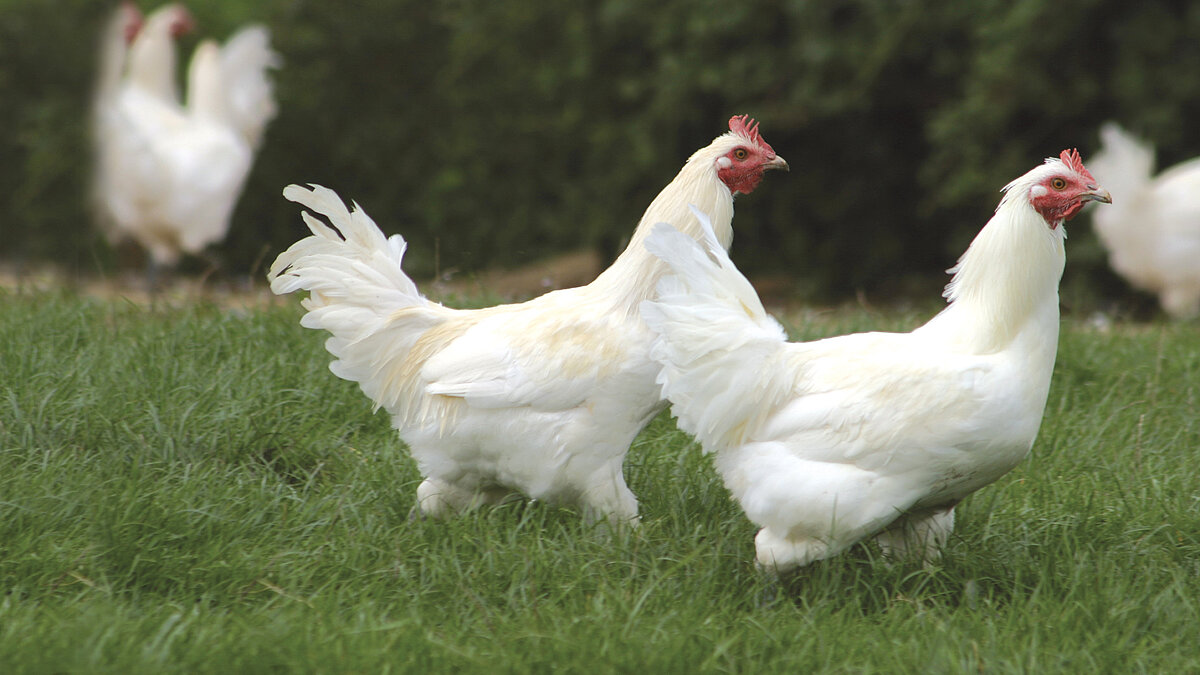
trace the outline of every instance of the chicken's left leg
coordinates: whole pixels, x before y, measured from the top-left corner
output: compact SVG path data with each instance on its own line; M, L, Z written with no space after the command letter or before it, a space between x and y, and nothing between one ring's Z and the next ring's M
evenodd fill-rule
M932 561L940 558L941 550L953 529L954 519L953 507L920 516L902 516L874 538L888 558L903 559L913 557L926 561Z
M1164 290L1160 294L1160 301L1162 305L1172 316L1182 318L1193 317L1200 313L1200 289L1185 287L1177 287Z
M628 487L624 479L620 461L593 474L588 481L582 499L585 523L594 523L605 518L613 527L628 526L638 526L638 506L636 498Z

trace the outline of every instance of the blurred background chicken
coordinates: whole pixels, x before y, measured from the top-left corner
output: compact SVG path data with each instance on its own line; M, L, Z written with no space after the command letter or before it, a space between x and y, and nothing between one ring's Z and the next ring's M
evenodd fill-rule
M734 266L716 238L681 234L667 224L656 227L646 247L669 264L673 274L659 284L659 298L642 305L647 325L660 336L650 355L663 365L659 380L681 427L697 437L750 520L762 528L755 539L759 565L779 573L834 555L866 537L874 537L888 554L935 556L953 527L953 509L960 500L1011 470L1030 450L1039 429L1055 360L1059 327L1058 285L1065 265L1063 224L1091 200L1110 202L1075 153L1064 152L1009 184L996 212L961 257L945 293L950 305L912 333L865 333L790 344L782 327L766 313L754 289Z
M277 113L267 69L278 66L278 57L270 49L268 31L262 26L246 26L221 47L209 39L198 44L188 67L186 96L181 102L176 81L175 38L194 29L191 14L180 4L165 5L143 20L133 5L126 2L117 10L102 39L101 71L94 104L94 129L97 159L92 196L98 219L111 242L133 239L147 251L151 270L177 264L182 254L195 254L223 238L266 124Z
M397 234L388 239L362 210L348 211L337 195L326 188L289 186L283 194L328 219L329 225L307 213L303 217L313 233L280 255L269 272L274 293L309 290L302 326L330 331L326 347L336 358L330 369L340 377L357 382L376 406L387 409L425 479L416 492L421 513L443 517L483 503L494 503L514 492L555 503L581 506L588 521L605 517L616 523L637 521L637 500L626 485L621 466L633 438L663 406L648 351L652 337L638 314L639 303L650 297L665 266L645 250L643 241L653 223L667 221L690 236L700 236L699 224L687 206L694 203L712 216L720 249L732 243L733 195L753 192L766 170L788 167L745 117L734 117L727 132L693 154L672 182L649 205L623 254L589 285L550 292L527 302L473 310L451 309L425 299L400 266L407 243Z
M1111 207L1094 210L1092 216L1095 229L1108 252L1111 266L1133 286L1156 294L1163 309L1176 318L1188 318L1200 315L1200 158L1181 163L1154 175L1155 149L1110 121L1101 128L1102 148L1088 163L1097 178L1110 188L1114 199Z

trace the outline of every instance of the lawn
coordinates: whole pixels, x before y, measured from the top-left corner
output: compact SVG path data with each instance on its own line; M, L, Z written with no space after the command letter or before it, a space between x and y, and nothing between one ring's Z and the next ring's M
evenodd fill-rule
M635 441L625 473L640 501L644 525L635 532L607 532L582 525L577 513L537 503L511 503L447 522L408 519L419 477L382 413L374 414L359 390L329 373L321 335L299 327L296 303L235 311L204 303L155 309L61 292L0 292L0 666L7 673L36 672L579 672L882 672L1200 672L1200 329L1197 324L1119 323L1103 328L1081 318L1067 317L1045 420L1031 456L1012 473L964 502L944 559L928 567L889 564L870 546L815 564L777 590L752 565L754 528L744 517L694 443L663 414ZM794 334L809 338L868 328L907 329L920 322L920 315L849 309L788 316Z

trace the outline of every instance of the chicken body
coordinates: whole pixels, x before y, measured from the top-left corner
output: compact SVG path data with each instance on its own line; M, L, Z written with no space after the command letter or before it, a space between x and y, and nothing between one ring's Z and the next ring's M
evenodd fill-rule
M1156 294L1164 310L1178 319L1200 315L1200 158L1187 161L1154 176L1154 150L1112 122L1101 128L1102 150L1088 162L1099 179L1109 186L1116 199L1113 207L1093 211L1093 224L1109 255L1111 267L1134 286Z
M94 196L99 218L112 242L132 238L149 252L153 265L175 265L183 253L195 254L224 237L263 130L276 111L266 69L277 65L277 56L270 50L266 29L259 26L246 27L221 47L209 40L198 45L189 66L186 105L181 103L176 89L174 36L191 29L191 17L180 5L168 5L149 15L126 50L120 43L126 33L115 28L130 21L131 6L123 5L104 40L101 78L95 102L94 121L97 156Z
M417 490L418 507L425 515L446 516L518 493L556 503L581 506L588 520L605 517L616 523L636 521L638 504L622 475L622 462L635 435L663 407L648 351L652 337L638 314L639 302L651 296L664 266L645 251L642 243L650 224L665 220L696 237L701 231L687 204L699 204L713 214L722 248L732 241L733 193L753 190L765 169L787 166L742 118L732 119L729 132L695 153L646 211L628 247L613 265L587 286L555 291L526 302L475 310L453 310L425 299L400 268L406 242L397 234L388 240L362 211L349 212L336 194L324 188L287 187L285 196L326 217L338 232L306 213L313 235L296 243L276 260L269 275L275 293L310 290L302 325L331 332L326 348L338 359L330 365L336 375L356 382L378 407L387 409L425 479Z
M1074 156L1074 162L1053 159L1010 184L995 214L961 258L947 292L949 307L912 333L865 333L790 344L782 327L767 315L752 287L711 239L688 238L664 225L655 229L646 246L670 265L673 274L662 279L659 298L643 304L643 315L658 338L651 355L664 366L659 379L682 428L696 435L748 517L762 528L755 539L759 565L779 573L833 555L871 536L890 554L934 556L953 527L953 507L964 497L1008 472L1029 452L1040 425L1056 353L1058 330L1058 284L1065 264L1063 223L1088 199L1108 200Z

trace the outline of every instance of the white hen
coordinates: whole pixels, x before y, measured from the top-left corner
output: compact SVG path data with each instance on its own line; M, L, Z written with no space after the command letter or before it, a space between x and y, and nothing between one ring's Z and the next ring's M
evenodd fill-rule
M663 406L648 353L652 337L638 315L639 302L651 296L664 266L641 245L654 222L669 221L692 236L700 236L699 224L687 208L693 202L712 212L721 248L730 244L734 194L753 191L766 169L787 167L743 116L733 118L728 132L697 152L646 210L628 247L608 270L587 286L555 291L523 303L472 310L453 310L425 299L400 267L406 244L398 234L387 239L362 210L348 211L336 194L326 188L289 186L283 195L328 218L337 231L307 213L303 216L314 235L296 243L275 261L269 274L274 293L310 290L302 325L331 332L326 348L337 358L330 367L340 377L357 382L370 399L387 410L426 480L417 489L418 506L425 515L446 516L483 503L495 503L514 491L556 503L582 506L587 519L606 517L617 523L637 520L637 501L622 477L622 462L634 437Z
M964 497L1008 472L1029 452L1039 427L1056 353L1059 320L1058 285L1065 262L1063 220L1072 217L1086 200L1109 201L1074 154L1064 153L1007 185L998 209L961 258L946 291L950 306L912 333L863 333L804 343L787 343L784 330L765 312L755 292L710 235L702 242L659 224L646 247L670 265L672 273L659 284L659 299L643 303L643 317L659 337L651 355L663 365L659 380L681 427L698 438L750 520L762 527L755 540L759 565L780 572L834 555L866 537L875 537L887 552L934 555L952 528L954 506Z
M1186 318L1200 314L1200 157L1181 163L1154 176L1154 149L1112 123L1103 125L1100 133L1103 144L1101 151L1088 162L1098 179L1108 186L1116 199L1114 207L1093 211L1093 224L1109 255L1111 267L1135 287L1157 294L1164 310L1175 317Z
M189 65L186 104L180 104L175 81L175 47L172 38L192 28L191 17L183 7L172 3L149 15L126 52L120 45L117 27L129 24L129 5L122 5L106 36L94 118L97 154L94 194L99 219L112 242L132 237L149 252L154 266L174 265L183 253L195 254L224 237L264 127L276 112L266 69L277 65L277 56L269 49L266 28L250 25L231 38L223 49L210 40L199 44Z

